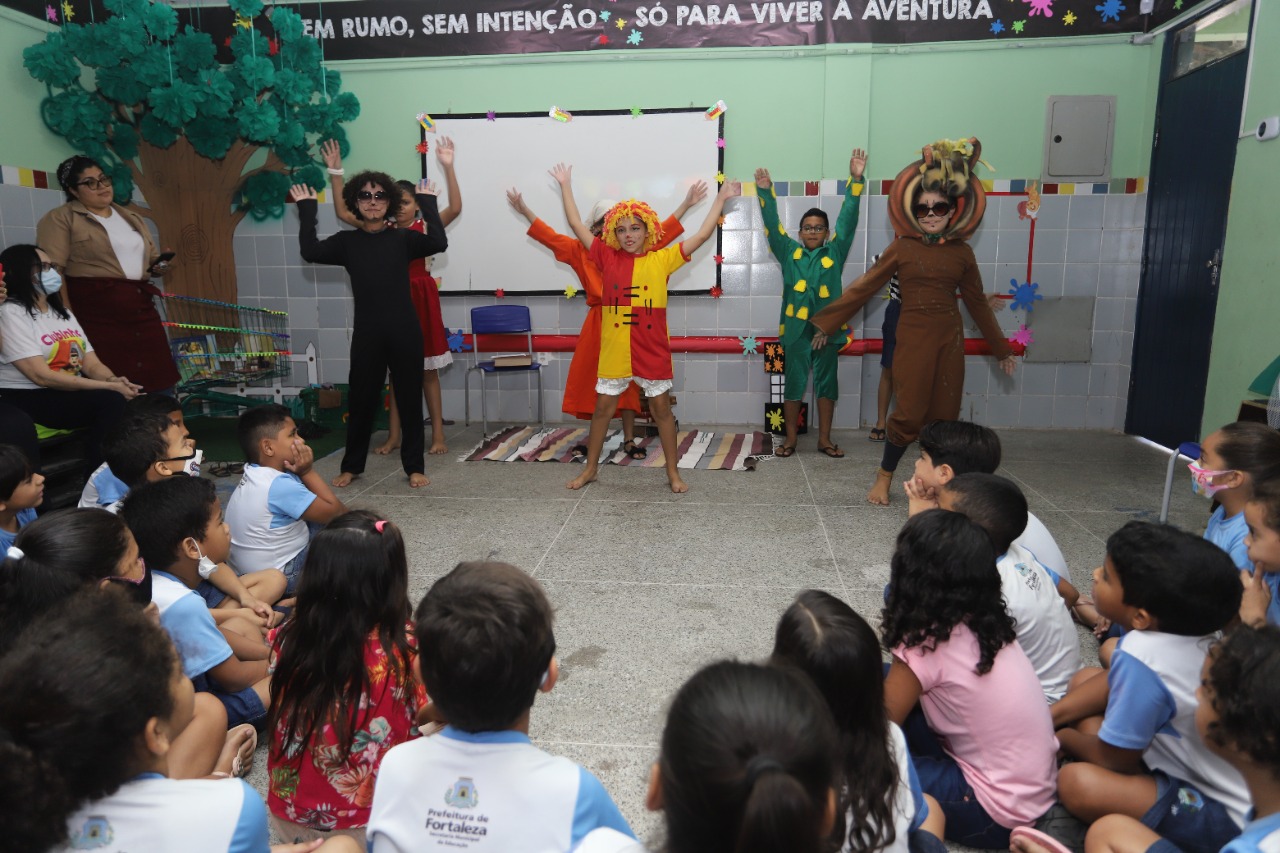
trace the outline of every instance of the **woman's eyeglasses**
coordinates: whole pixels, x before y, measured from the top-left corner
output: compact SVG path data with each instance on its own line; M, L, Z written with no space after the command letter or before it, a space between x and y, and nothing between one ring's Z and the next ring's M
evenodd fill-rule
M111 177L104 175L97 178L90 178L78 182L78 186L87 189L97 190L102 188L111 187L113 182Z
M388 200L388 193L381 191L374 192L366 191L359 191L356 197L359 202L384 201Z
M913 205L913 210L914 214L917 219L922 219L931 214L939 218L944 217L952 210L951 204L947 202L936 202L931 205L922 203Z

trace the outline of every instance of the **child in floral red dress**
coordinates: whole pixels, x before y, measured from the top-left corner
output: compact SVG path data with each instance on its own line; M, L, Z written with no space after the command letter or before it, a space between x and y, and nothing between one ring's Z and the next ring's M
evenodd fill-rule
M365 511L353 511L334 520L315 537L298 591L294 618L273 632L273 652L276 657L271 696L268 805L274 830L289 843L346 834L364 843L377 772L385 751L417 735L415 725L429 700L415 672L416 644L412 632L404 542L396 526Z

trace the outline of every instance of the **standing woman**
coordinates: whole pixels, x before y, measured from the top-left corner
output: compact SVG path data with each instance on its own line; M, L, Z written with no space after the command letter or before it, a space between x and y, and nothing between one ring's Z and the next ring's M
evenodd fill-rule
M894 472L902 456L927 422L959 419L964 379L964 326L956 301L957 290L1006 376L1013 374L1016 361L984 294L976 258L966 241L976 231L986 207L982 183L971 173L980 159L980 144L974 139L959 142L941 140L923 148L923 157L900 171L890 192L889 215L897 236L871 268L810 319L814 326L813 347L819 350L896 274L900 282L901 310L892 378L898 404L887 423L887 438L880 467L866 499L872 504L887 505Z
M166 391L180 380L154 300L160 293L148 279L165 275L170 265L161 257L141 216L114 202L112 180L93 159L78 155L64 161L57 169L57 178L69 201L42 217L37 227L37 241L66 279L68 302L77 308L87 333L106 362L129 374L147 392Z
M65 307L61 295L62 281L48 254L33 245L18 244L0 252L7 298L0 306L0 402L22 409L34 422L57 429L86 429L86 475L101 464L100 442L103 435L124 411L125 401L136 396L141 388L126 377L117 375L100 360L76 317Z

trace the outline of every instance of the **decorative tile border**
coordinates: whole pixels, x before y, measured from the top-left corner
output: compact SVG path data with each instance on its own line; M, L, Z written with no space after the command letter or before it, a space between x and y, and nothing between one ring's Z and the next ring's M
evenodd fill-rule
M57 189L56 176L46 171L7 166L0 166L0 184L9 185L17 185L29 188L48 189Z
M1113 178L1109 182L1089 183L1039 183L1039 190L1042 195L1081 195L1136 194L1146 192L1147 178ZM825 179L820 181L773 181L776 197L801 196L844 196L848 190L844 180ZM1003 179L999 180L982 180L983 187L989 193L1012 194L1023 194L1034 179ZM891 179L869 180L864 194L871 195L889 195L893 183ZM749 196L756 195L756 188L753 182L743 181L743 194Z

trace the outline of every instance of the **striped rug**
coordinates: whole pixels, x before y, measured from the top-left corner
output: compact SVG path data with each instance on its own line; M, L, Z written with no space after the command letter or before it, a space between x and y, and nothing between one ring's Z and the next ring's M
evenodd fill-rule
M464 461L545 462L581 462L581 456L575 456L574 447L587 444L588 428L511 427L483 441L459 460ZM678 467L684 469L753 470L761 458L772 458L774 444L770 434L763 432L715 432L692 430L676 434L680 456ZM651 468L662 467L666 464L658 437L646 437L637 440L637 446L645 448L648 454L646 459L631 459L622 449L623 439L622 430L611 430L607 435L601 458L603 463Z

